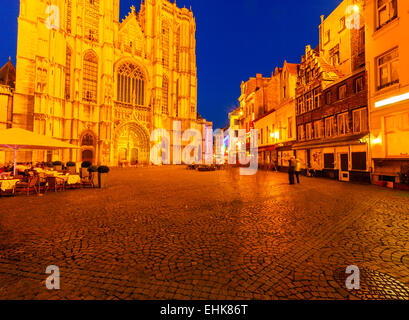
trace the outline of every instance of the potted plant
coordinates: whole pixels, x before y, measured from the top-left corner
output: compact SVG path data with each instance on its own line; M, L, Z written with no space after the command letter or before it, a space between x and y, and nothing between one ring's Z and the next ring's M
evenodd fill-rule
M76 174L76 166L75 162L70 161L68 162L67 162L66 166L68 170L69 173L72 174Z
M409 190L409 169L407 172L403 171L402 172L398 172L399 178L400 183L398 183L396 184L396 188L402 190Z
M93 164L89 161L83 161L81 165L81 169L80 174L81 172L81 178L85 178L89 176L89 173L88 168Z
M54 169L57 171L62 171L62 162L60 161L54 161L53 164Z
M107 184L107 180L108 174L110 170L109 167L105 166L100 166L98 169L98 174L99 188L106 188Z
M89 166L87 170L88 170L90 177L90 178L92 182L94 187L98 186L98 177L97 173L98 171L98 167L94 165L90 165L92 166Z

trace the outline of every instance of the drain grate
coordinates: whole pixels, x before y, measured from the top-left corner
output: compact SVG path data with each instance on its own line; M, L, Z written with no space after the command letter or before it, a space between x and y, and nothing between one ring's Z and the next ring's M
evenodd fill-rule
M350 294L358 298L368 300L409 300L409 288L399 281L387 274L375 271L368 268L362 268L360 271L360 290L347 290ZM345 272L347 268L339 268L334 273L334 277L336 282L346 289L345 282L348 276Z

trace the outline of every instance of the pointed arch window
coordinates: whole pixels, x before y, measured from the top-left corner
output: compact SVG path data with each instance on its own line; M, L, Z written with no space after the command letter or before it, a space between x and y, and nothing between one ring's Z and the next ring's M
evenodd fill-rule
M180 59L180 27L178 27L174 37L175 56L175 67L176 71L179 71Z
M169 26L167 22L163 22L162 29L162 63L165 68L168 68L169 66L169 51L170 45L169 47L170 37L170 30Z
M99 38L99 31L100 11L99 13L100 7L100 3L99 5L100 0L86 0L87 6L86 5L84 24L85 22L85 35L84 33L85 38L91 41L97 42Z
M124 63L118 68L117 77L117 101L138 106L145 106L145 86L146 80L143 71L137 66L131 63Z
M169 110L168 104L169 100L169 81L167 77L168 76L164 76L162 82L162 113L164 114L168 114Z
M71 65L72 53L70 48L68 46L66 49L66 58L65 77L65 97L66 99L70 99L71 97Z
M90 102L97 102L97 94L98 72L98 60L96 54L92 52L88 52L84 57L83 70L83 99Z
M72 0L66 0L66 29L67 33L71 33L72 23Z

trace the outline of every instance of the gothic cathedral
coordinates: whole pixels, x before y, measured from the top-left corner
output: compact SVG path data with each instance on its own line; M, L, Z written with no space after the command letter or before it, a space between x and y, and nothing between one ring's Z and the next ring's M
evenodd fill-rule
M52 152L36 151L24 155L26 161L80 161L89 160L97 164L117 165L122 163L137 164L149 164L150 136L153 129L163 128L172 133L173 121L181 121L182 129L194 128L202 131L211 124L197 115L196 23L192 11L165 0L143 0L138 13L133 6L125 19L120 22L120 0L20 0L20 14L18 22L17 72L13 111L13 125L71 143L81 147L80 151L56 151Z

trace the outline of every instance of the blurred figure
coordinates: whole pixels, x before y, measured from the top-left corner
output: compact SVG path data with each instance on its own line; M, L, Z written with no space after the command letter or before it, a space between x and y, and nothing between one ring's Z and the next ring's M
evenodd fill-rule
M293 185L295 184L294 178L295 172L295 168L296 164L295 161L295 157L291 157L289 161L289 166L288 170L289 176L289 182L292 186Z
M295 161L295 174L297 182L298 185L300 182L301 165L301 163L300 159L296 158Z

